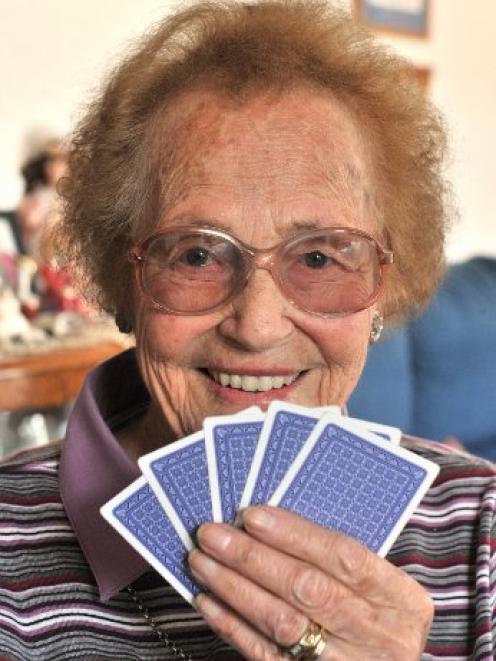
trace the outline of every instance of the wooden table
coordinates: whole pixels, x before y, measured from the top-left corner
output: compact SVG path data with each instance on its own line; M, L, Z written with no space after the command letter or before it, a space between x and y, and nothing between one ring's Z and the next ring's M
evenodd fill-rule
M5 357L0 357L0 411L14 411L26 409L42 409L62 405L75 399L87 372L97 364L123 350L122 344L106 341L79 347L59 348L35 354Z

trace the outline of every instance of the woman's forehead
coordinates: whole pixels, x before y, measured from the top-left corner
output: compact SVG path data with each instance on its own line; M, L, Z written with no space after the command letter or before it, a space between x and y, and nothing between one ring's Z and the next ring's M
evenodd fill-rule
M305 89L295 89L278 95L263 93L253 94L241 101L210 91L196 91L180 96L167 111L162 132L158 132L155 145L159 179L159 194L162 211L187 206L189 201L201 199L224 200L226 204L261 205L279 205L286 201L305 207L305 199L332 201L334 205L348 208L348 214L359 210L371 196L370 153L352 115L344 105L328 95Z
M164 135L168 141L172 140L177 154L187 152L190 157L194 155L204 158L226 151L237 152L244 156L273 149L303 150L308 147L316 149L320 147L323 154L331 161L341 157L352 162L359 167L364 165L366 154L364 150L364 137L350 109L329 93L301 87L278 93L254 92L241 99L210 90L197 90L181 94L168 108L163 119Z

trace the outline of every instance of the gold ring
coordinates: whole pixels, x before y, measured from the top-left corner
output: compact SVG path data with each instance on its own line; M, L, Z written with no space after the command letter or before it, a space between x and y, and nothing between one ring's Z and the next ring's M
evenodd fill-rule
M326 645L329 632L316 622L310 621L305 631L298 642L291 646L283 649L284 654L287 658L294 659L298 661L306 661L317 660L323 652Z

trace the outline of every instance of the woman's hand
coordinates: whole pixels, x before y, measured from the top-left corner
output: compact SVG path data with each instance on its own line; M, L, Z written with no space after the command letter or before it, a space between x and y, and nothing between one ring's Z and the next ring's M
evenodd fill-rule
M375 659L405 661L418 660L423 650L433 617L432 602L424 589L404 572L374 554L353 539L313 524L296 515L278 508L256 507L243 512L244 531L222 524L205 524L198 530L199 549L190 554L190 566L198 579L213 595L198 595L197 606L211 628L249 659L256 661L276 661L284 657L280 649L296 644L312 619L329 631L328 643L319 660L370 660Z

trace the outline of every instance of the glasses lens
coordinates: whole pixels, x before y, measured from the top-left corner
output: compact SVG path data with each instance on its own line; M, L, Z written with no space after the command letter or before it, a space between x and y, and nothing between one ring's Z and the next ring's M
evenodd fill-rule
M147 247L143 268L143 286L154 302L176 312L183 313L195 313L213 308L222 303L231 293L244 273L244 263L242 254L235 244L225 238L199 231L190 233L176 232L156 236Z
M380 284L381 272L379 260L375 244L365 237L341 230L335 230L315 234L306 238L296 239L286 246L280 262L280 274L282 283L289 297L297 305L312 312L324 314L354 312L364 308L375 295Z

